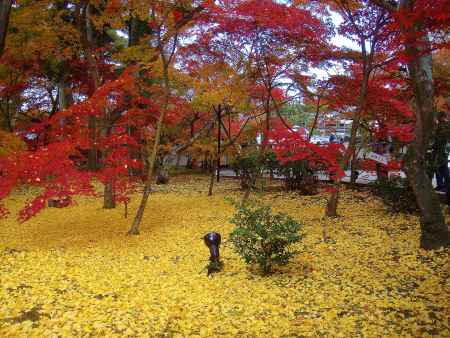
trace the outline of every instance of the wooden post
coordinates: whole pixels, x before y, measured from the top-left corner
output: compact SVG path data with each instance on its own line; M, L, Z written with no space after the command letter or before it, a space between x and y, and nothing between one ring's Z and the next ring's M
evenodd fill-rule
M217 182L221 181L220 180L220 161L221 143L221 105L219 105L217 110L218 126L218 140L217 161Z

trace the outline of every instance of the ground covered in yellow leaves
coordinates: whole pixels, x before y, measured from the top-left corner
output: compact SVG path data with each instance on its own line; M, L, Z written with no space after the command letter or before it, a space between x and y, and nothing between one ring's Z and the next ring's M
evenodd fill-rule
M256 269L247 267L226 242L232 226L228 221L233 213L233 207L223 200L225 196L239 196L238 183L232 180L223 180L213 197L206 196L208 178L201 176L184 176L163 187L151 196L139 237L124 236L132 220L123 218L123 206L111 211L101 209L101 199L79 198L78 204L64 209L47 209L24 224L18 224L13 217L0 222L0 337L85 337L89 336L146 337L300 337L304 336L333 337L362 337L425 336L450 337L449 278L449 251L425 252L418 248L419 231L417 217L388 214L380 202L362 193L344 192L339 213L343 216L334 220L322 220L326 195L303 197L296 194L277 191L254 197L293 217L303 223L304 240L297 248L302 252L286 266L279 268L271 276L261 276ZM210 230L221 232L225 241L220 251L225 265L223 271L209 278L204 269L210 253L200 238ZM17 191L6 203L15 212L27 196ZM129 207L131 216L139 201L136 196Z

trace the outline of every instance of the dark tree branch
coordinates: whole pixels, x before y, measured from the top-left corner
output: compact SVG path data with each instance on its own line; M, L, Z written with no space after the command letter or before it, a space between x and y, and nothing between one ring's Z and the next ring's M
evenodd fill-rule
M398 9L398 5L397 1L389 0L371 0L372 3L391 12L395 11Z
M5 42L8 29L10 13L12 4L12 0L1 0L0 3L0 57L2 54L5 46Z

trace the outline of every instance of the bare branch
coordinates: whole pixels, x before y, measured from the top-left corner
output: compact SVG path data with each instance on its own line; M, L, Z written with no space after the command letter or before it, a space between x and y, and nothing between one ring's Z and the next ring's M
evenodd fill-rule
M388 0L371 0L372 3L391 12L395 11L398 9L398 5L396 1Z

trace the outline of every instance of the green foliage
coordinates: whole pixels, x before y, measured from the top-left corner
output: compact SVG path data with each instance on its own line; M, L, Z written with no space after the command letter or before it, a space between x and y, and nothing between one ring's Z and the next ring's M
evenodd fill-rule
M396 212L413 213L417 211L418 207L416 203L415 196L409 184L408 180L398 177L394 177L390 179L381 179L376 181L372 186L372 192L377 196L381 198L383 202L387 205L391 212Z
M272 150L266 154L264 163L265 169L271 170L273 172L284 177L285 188L292 191L294 190L298 191L303 195L314 195L318 193L318 186L317 181L314 177L308 161L304 160L290 161L286 163L282 164L277 160L276 155Z
M301 240L301 236L298 232L302 225L287 215L281 213L273 214L270 207L266 206L246 205L238 207L237 212L230 221L237 226L230 235L230 241L233 243L235 251L244 259L247 264L257 263L264 273L270 273L274 264L282 265L287 264L290 258L294 256L297 252L289 249L291 245Z
M283 165L279 167L278 171L280 175L284 176L285 185L287 190L298 190L303 195L313 195L317 194L317 183L310 168L307 160L300 160L296 161L290 161Z
M253 151L246 154L235 159L232 166L240 178L242 189L252 189L256 188L257 177L261 177L264 172L269 170L284 177L285 186L287 190L297 190L303 195L313 195L317 194L317 183L310 168L307 160L292 161L282 164L277 160L274 152L268 151L263 158L257 151Z
M287 104L283 106L280 113L284 117L292 124L306 127L310 125L314 117L315 107L298 103L291 104Z
M233 168L237 173L240 178L241 184L241 189L252 189L256 187L256 183L257 179L262 173L264 169L264 161L261 161L258 152L252 152L242 156L235 159L232 165Z
M267 169L275 171L278 171L281 165L279 161L277 160L276 155L273 151L270 151L266 153L265 161L265 165Z
M65 61L52 56L48 56L43 62L43 70L46 75L50 78L55 81L60 81L67 70L67 65Z

